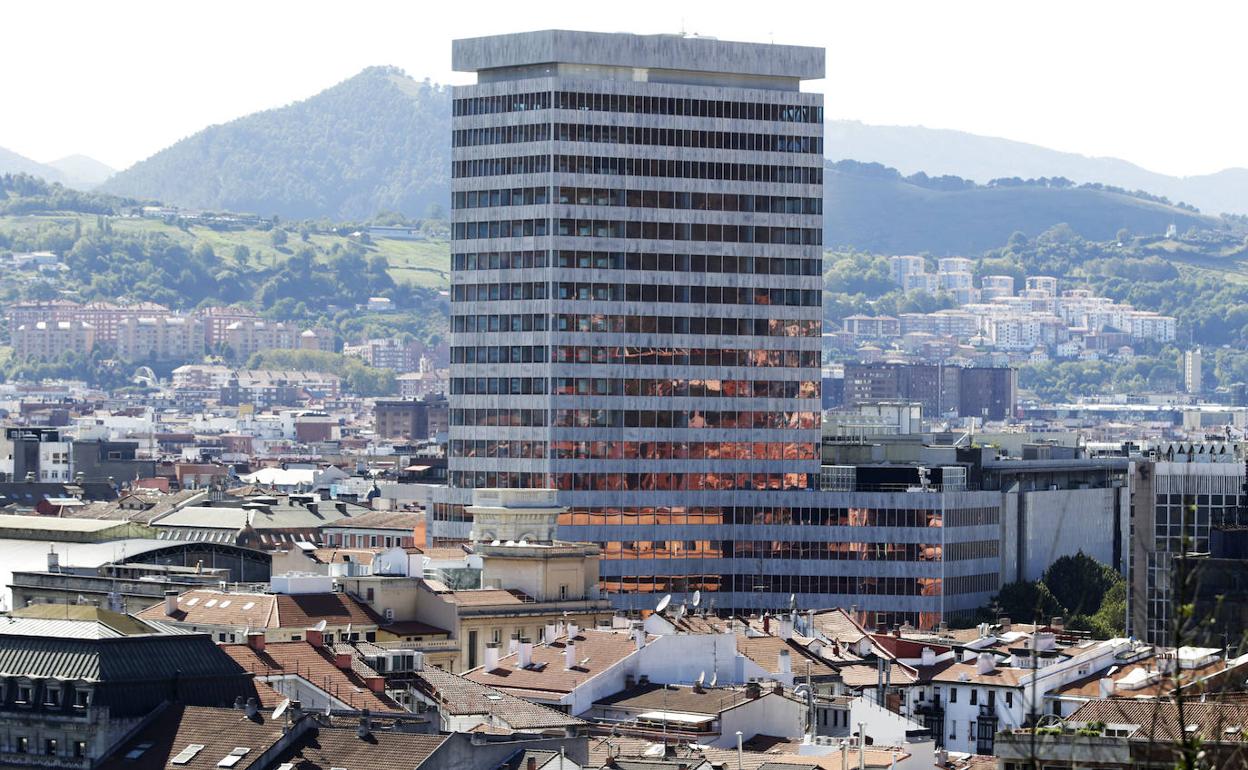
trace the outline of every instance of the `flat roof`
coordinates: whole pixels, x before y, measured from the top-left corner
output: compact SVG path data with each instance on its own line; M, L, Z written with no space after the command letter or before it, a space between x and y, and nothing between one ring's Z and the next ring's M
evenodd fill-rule
M605 33L552 29L454 40L452 44L452 65L454 70L468 72L554 63L611 66L718 73L801 79L819 79L825 77L825 49L815 47L724 41L706 37L695 37L672 34L642 35L626 33Z
M0 597L7 607L13 607L10 586L13 580L13 574L19 572L43 572L47 570L47 557L49 549L56 551L61 571L71 574L80 571L94 570L103 565L162 548L174 546L179 543L152 539L121 539L102 542L53 542L22 539L0 538ZM118 522L106 522L115 526Z
M123 520L100 520L80 518L65 518L37 515L19 515L5 514L0 516L0 530L40 530L62 532L92 533L119 527L127 527L130 523Z

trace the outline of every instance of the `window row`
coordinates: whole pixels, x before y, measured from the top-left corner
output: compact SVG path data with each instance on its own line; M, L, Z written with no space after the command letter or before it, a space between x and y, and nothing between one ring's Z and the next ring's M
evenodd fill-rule
M550 108L552 101L551 91L454 99L452 105L452 115L457 116L466 116L529 111Z
M505 283L459 284L451 286L451 300L457 302L503 301L516 300L543 300L549 297L548 284L544 282L507 282Z
M547 363L547 347L540 346L514 345L516 346L455 346L451 348L451 364L524 363Z
M448 475L451 486L458 488L500 488L547 489L551 488L549 474L538 472L503 471L451 471ZM470 516L464 515L463 519L442 519L445 520L471 520Z
M551 169L551 155L538 155L516 156L452 161L453 178L464 178L521 174L548 173Z
M814 474L791 473L685 472L681 473L552 473L551 479L556 488L561 490L606 492L655 491L765 491L806 489Z
M947 512L946 526L954 527L992 525L1000 524L1000 511L998 507L992 506L990 507L962 508L951 508Z
M942 592L941 578L870 577L827 575L757 575L724 574L721 590L745 593L808 594L838 594L850 596L877 595L925 596L940 596Z
M543 395L548 393L548 379L544 377L454 377L450 379L450 394L455 395Z
M557 331L566 331L633 334L640 333L747 336L784 337L821 337L822 323L817 319L769 319L723 318L586 314L558 314L553 328Z
M795 214L812 215L822 214L822 198L725 193L690 192L682 191L597 188L560 186L554 199L560 204L590 206L607 206L637 208Z
M724 541L719 556L723 558L745 558L803 560L817 560L931 562L942 562L942 547L938 544L897 543L893 542L828 542L806 541L738 540L734 541ZM607 558L631 558L623 554L616 557L607 554Z
M806 307L820 307L823 292L813 289L794 289L758 287L706 286L691 286L676 284L644 284L561 282L553 284L553 296L558 299L604 302L654 302L684 304L713 304Z
M450 425L457 426L520 427L545 427L547 423L547 412L543 409L450 409Z
M573 508L560 516L560 524L565 526L592 525L640 526L697 525L719 526L726 525L859 526L878 526L920 528L938 528L942 526L942 512L938 510L910 509L804 508L746 506L715 506L695 507L671 506L635 508L631 507Z
M820 351L810 351L668 347L660 348L629 346L552 346L550 359L556 363L579 364L600 364L735 367L799 368L818 368L820 364Z
M545 205L550 201L549 188L545 186L500 189L459 191L452 193L452 209L464 209L532 205Z
M794 275L817 276L822 275L822 258L766 257L702 254L684 254L637 252L618 252L575 250L560 250L554 253L553 264L562 268L639 270L758 275Z
M452 147L480 146L540 141L547 141L551 139L551 123L523 124L452 130Z
M545 459L547 455L547 443L543 441L513 440L481 440L453 440L449 442L449 456L459 458L493 458L516 459Z
M824 182L822 166L797 166L728 162L606 156L559 155L554 156L553 167L557 172L593 175L627 176L721 180L751 182L820 185Z
M699 410L582 409L555 409L551 421L552 427L577 428L618 428L701 429L766 430L814 430L820 426L820 412L806 411Z
M451 317L451 331L463 333L546 331L549 326L547 314L526 313L524 314L501 314L457 315Z
M1000 577L998 573L984 573L975 575L948 577L948 595L955 595L977 593L996 593L1000 588Z
M452 269L457 271L468 270L546 268L550 263L550 252L546 250L516 250L512 251L500 251L457 253L452 254L451 259Z
M991 558L998 558L1000 551L1000 540L993 539L978 541L951 543L946 546L947 552L946 561L956 561Z
M818 444L805 442L737 442L609 441L553 441L550 445L550 457L554 459L573 460L587 459L602 460L670 460L676 459L705 460L819 460Z
M554 127L554 138L558 141L715 149L745 151L821 154L823 150L823 137L785 134L642 127L602 124L556 123Z
M810 228L724 224L562 218L555 221L553 234L562 236L704 242L747 243L803 246L822 245L822 229ZM508 237L498 233L497 222L455 223L455 238ZM484 226L489 234L481 234ZM475 230L468 227L474 224L478 226Z
M689 379L671 378L659 379L569 378L562 377L553 379L552 392L557 395L596 396L633 396L714 398L723 397L804 399L816 399L820 397L820 382L816 380L796 381L753 380Z
M820 124L823 119L822 106L794 105L639 95L572 92L557 92L555 99L556 108L565 109L663 115Z
M457 240L470 239L521 237L540 237L548 234L548 219L529 219L455 222L452 227L452 237Z

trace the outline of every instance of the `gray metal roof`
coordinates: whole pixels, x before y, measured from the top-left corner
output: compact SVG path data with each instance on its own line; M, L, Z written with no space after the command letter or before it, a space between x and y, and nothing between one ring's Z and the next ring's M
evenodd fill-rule
M491 69L555 63L660 69L819 80L825 76L825 49L813 47L722 41L711 38L674 35L644 35L557 30L536 31L454 40L452 44L452 65L454 70L471 72Z
M13 608L10 587L14 572L46 571L49 549L57 553L61 570L68 572L82 572L93 575L100 566L168 546L169 542L152 539L123 539L92 543L70 542L51 542L43 540L0 538L0 597L8 608ZM119 522L106 522L115 526Z
M318 528L346 518L330 500L318 504L315 511L301 506L275 505L267 511L260 509L245 509L241 507L191 506L169 513L153 522L154 528L171 527L238 530L247 525L249 518L252 527L257 530L272 529L301 529Z
M215 645L206 634L158 635L94 639L68 639L52 637L6 636L0 626L0 675L122 682L145 682L177 677L187 679L238 676L242 671L241 667Z
M88 639L117 638L125 635L105 624L93 621L65 619L23 618L6 617L0 619L0 636L20 636L51 637L67 639Z

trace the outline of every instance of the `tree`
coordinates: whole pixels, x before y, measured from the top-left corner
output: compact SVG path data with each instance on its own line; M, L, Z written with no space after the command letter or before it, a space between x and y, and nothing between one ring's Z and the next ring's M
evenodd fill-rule
M1055 599L1072 614L1092 615L1098 611L1107 592L1116 582L1117 572L1079 551L1075 556L1064 556L1056 560L1044 573L1043 581Z
M270 237L271 244L275 247L278 247L286 244L288 239L287 233L283 229L275 227L271 232Z
M1065 610L1042 581L1031 582L1019 581L1005 585L993 600L1000 614L1021 622L1025 622L1037 619L1047 623L1051 617L1066 615Z

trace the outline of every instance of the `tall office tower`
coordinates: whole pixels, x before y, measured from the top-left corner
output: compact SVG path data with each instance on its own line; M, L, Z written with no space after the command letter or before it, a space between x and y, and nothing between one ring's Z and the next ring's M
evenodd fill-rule
M455 89L453 111L452 363L449 492L434 508L433 539L465 539L471 526L462 510L473 487L554 487L568 512L561 524L561 537L605 542L603 584L619 597L663 591L728 590L714 561L735 512L790 504L817 485L819 454L823 120L821 95L801 92L800 81L824 77L824 50L666 35L599 34L551 30L454 41L453 68L477 74L477 83Z
M1210 552L1210 540L1219 529L1236 530L1248 525L1248 516L1241 502L1245 481L1245 446L1232 442L1182 443L1159 444L1145 458L1135 461L1132 491L1127 632L1152 644L1174 644L1174 607L1176 602L1191 603L1199 597L1184 595L1192 586L1176 591L1176 556ZM1240 636L1239 629L1207 629L1215 633L1229 632L1230 644Z

